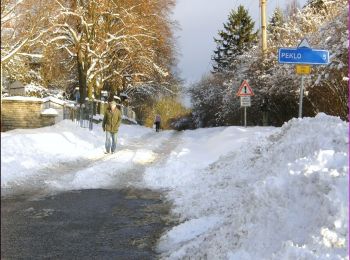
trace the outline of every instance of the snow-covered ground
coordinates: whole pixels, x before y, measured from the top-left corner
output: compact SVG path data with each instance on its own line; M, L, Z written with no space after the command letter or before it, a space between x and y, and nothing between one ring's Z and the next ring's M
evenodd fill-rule
M153 130L144 127L127 125L122 125L118 136L118 151L112 155L104 155L104 148L105 135L100 125L95 125L93 131L83 128L68 120L64 120L53 126L36 129L20 129L7 132L1 134L1 167L2 171L1 180L2 194L17 192L17 189L21 190L30 186L31 189L44 188L49 191L82 189L87 188L98 188L119 187L118 178L125 172L153 162L157 156L154 152L164 140L168 140L172 132L167 132L160 136L155 136Z
M321 114L314 118L296 119L292 120L279 129L250 128L246 129L234 127L207 130L203 129L185 133L182 142L173 152L168 161L157 168L147 170L145 178L151 187L166 187L170 189L168 197L174 202L174 212L184 222L162 237L159 248L168 259L182 259L190 256L197 259L347 259L348 211L348 136L348 125L337 118Z
M168 198L173 202L173 213L179 220L180 224L164 234L159 243L158 249L164 258L173 259L193 258L201 259L347 259L348 229L348 124L335 117L320 114L315 118L293 119L281 128L256 127L252 128L226 127L179 132L167 131L157 134L154 130L136 126L123 125L120 130L118 152L114 155L103 155L104 134L98 125L91 133L66 120L54 126L40 129L11 131L2 134L1 183L2 190L9 190L29 186L34 189L44 186L49 190L55 191L77 189L118 187L132 185L165 190Z

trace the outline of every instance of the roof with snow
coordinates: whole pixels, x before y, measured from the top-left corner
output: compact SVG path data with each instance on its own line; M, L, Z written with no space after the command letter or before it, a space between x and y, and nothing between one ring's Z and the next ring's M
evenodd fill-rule
M9 97L3 97L2 100L5 101L19 101L26 102L30 101L35 102L44 102L44 100L40 98L34 97L18 96L11 96Z
M63 100L50 96L48 97L43 98L43 101L46 102L52 102L57 104L62 105L66 104L67 102Z

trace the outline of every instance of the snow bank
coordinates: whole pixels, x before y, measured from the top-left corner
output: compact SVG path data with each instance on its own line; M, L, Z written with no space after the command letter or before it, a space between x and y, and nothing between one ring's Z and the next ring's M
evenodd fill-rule
M188 183L195 180L197 177L195 173L200 170L208 166L218 160L220 156L225 155L231 151L237 150L251 138L258 139L263 138L266 134L271 133L272 128L261 128L225 127L218 127L216 128L207 128L195 130L185 131L182 136L181 144L173 150L166 164L161 167L147 169L145 179L146 182L154 188L162 188L166 187L177 188Z
M212 129L208 130L204 129L186 132L183 137L183 143L178 146L165 164L158 165L147 170L145 179L149 186L155 188L164 188L169 190L168 198L175 203L173 213L178 216L183 223L166 233L161 240L158 248L164 258L173 259L191 258L198 259L347 259L348 229L348 199L347 195L348 183L347 175L348 169L348 125L337 118L320 114L315 118L293 119L278 130L258 128L248 129L235 127ZM202 229L196 226L196 221L200 221ZM266 138L270 131L275 132Z
M50 176L43 175L42 169L66 165L70 163L81 162L86 165L88 160L92 162L105 158L104 151L104 146L105 134L102 130L101 125L94 125L93 131L83 128L68 120L64 120L53 126L36 129L20 129L7 132L1 134L1 148L2 152L1 159L1 187L7 189L19 186L25 186L31 183L34 178L48 178L43 181L54 188L74 189L85 188L94 188L104 187L110 179L105 173L109 171L134 166L130 164L144 164L154 160L154 155L151 149L147 149L138 148L131 150L129 146L139 139L145 138L154 131L143 127L137 126L122 125L119 132L118 145L118 153L113 156L109 156L98 165L91 164L89 168L84 171L79 171L73 176L69 176L65 179L58 176ZM155 148L158 143L153 142ZM130 162L127 167L125 162ZM160 141L165 140L160 137ZM117 165L112 166L113 163Z
M46 167L51 166L64 161L72 161L83 158L88 158L101 152L101 145L103 141L99 135L93 132L88 134L87 130L81 128L69 121L65 120L54 126L36 129L22 129L6 132L1 134L1 148L2 152L1 169L2 167L1 183L2 187L6 187L11 186L11 181L21 182L27 176L32 174L37 170Z

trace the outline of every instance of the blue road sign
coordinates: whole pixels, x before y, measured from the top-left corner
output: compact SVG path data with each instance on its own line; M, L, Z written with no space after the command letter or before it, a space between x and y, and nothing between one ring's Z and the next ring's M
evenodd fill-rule
M279 63L300 64L321 65L325 65L329 63L329 51L325 50L320 50L303 47L299 48L280 48L279 50L278 57L278 61Z

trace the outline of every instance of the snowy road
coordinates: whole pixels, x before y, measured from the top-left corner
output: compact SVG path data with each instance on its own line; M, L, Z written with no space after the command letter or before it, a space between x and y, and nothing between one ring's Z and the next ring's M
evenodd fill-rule
M152 140L159 137L152 133L146 135L143 140L136 140L129 145L124 146L116 155L101 156L93 159L58 164L59 166L42 169L28 178L25 185L21 183L4 190L1 202L1 230L2 244L1 257L8 259L29 258L90 259L94 258L103 259L153 259L157 257L155 247L157 241L171 222L169 216L170 205L165 201L162 193L142 188L142 179L146 165L136 163L132 169L127 169L122 175L116 174L109 184L107 189L90 189L69 191L69 183L75 180L77 173L100 169L114 163L117 158L127 151L134 151L152 145ZM167 158L177 140L175 133L164 141L152 152L158 156L152 159L153 165ZM66 185L66 190L61 188ZM141 188L130 188L138 186Z
M69 227L58 234L51 251L60 254L56 244L60 241L66 247L65 240L73 244L87 236L85 247L95 249L76 251L81 255L92 255L99 252L101 257L110 257L121 252L116 246L118 235L118 225L112 221L126 217L115 212L116 207L128 213L126 219L134 227L132 233L150 234L144 245L137 237L134 251L152 259L157 251L162 259L229 259L233 260L268 259L347 259L348 221L348 123L321 113L316 118L293 119L280 128L258 127L222 127L180 132L166 131L156 134L153 130L138 126L123 125L119 134L119 151L114 155L102 156L104 135L99 127L90 132L69 122L64 122L51 127L34 130L18 130L5 133L1 136L1 147L3 151L1 163L2 196L6 214L2 221L7 229L2 231L2 237L9 233L7 251L16 255L16 249L23 248L23 256L29 252L25 249L35 248L37 255L45 254L33 240L31 245L25 235L18 235L31 229L35 237L40 237L40 232L35 233L39 226L43 226L42 237L47 241L51 223L55 231L61 225ZM147 223L148 206L153 206L151 213L160 217L152 219L152 229ZM90 230L92 219L98 219L96 230ZM176 221L176 226L169 229L169 216ZM21 242L23 247L17 246L11 247L9 241ZM82 210L81 223L72 227ZM102 236L109 244L98 244ZM137 216L139 226L134 224L133 216ZM130 209L127 204L139 206ZM134 194L145 194L146 198ZM162 235L163 228L168 228ZM126 196L121 190L130 194ZM149 192L153 194L149 200Z
M26 175L21 179L17 180L2 188L2 196L25 195L33 199L39 199L48 195L52 195L64 191L87 189L105 188L112 189L122 189L130 187L137 187L141 189L145 186L143 180L146 167L157 164L161 164L169 157L172 150L179 142L180 134L175 132L167 133L161 137L153 132L142 135L141 139L137 138L128 140L128 144L120 146L116 154L110 155L104 155L101 148L99 154L95 154L89 158L79 158L78 160L65 162L58 162L48 167L40 168Z

